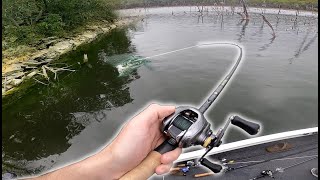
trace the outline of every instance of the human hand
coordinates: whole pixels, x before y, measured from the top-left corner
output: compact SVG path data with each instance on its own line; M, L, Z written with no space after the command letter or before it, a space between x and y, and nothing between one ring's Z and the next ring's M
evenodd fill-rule
M128 122L123 128L118 135L106 150L106 153L101 152L107 156L108 156L107 152L108 153L112 152L112 157L114 160L112 170L114 174L116 179L120 178L123 175L138 165L145 157L165 140L165 136L160 130L161 124L163 119L176 111L174 106L161 106L156 104L152 104L143 111ZM181 148L177 148L174 150L166 153L161 156L161 164L154 170L158 175L168 173L174 160L176 160L181 153Z
M152 104L139 114L126 123L116 138L106 147L100 152L77 163L65 167L48 174L34 178L40 180L65 179L71 180L76 179L118 179L141 163L148 154L161 144L165 140L165 136L160 130L161 124L163 119L176 111L174 106L161 106L156 104ZM176 160L181 153L182 149L177 147L176 149L161 155L161 164L156 167L155 171L158 175L168 173L174 160Z

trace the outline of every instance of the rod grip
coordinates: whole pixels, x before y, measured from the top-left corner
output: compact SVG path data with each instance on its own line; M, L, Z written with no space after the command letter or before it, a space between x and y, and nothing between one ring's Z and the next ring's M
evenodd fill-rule
M232 124L239 127L244 130L251 135L255 135L259 132L260 128L260 125L256 123L248 121L238 116L234 116L232 120L231 121Z
M160 165L161 163L161 155L167 152L174 150L177 146L174 140L172 139L167 139L161 144L153 151L149 153L147 157L136 167L130 171L120 178L120 180L145 180L152 176L155 172L156 167Z
M139 165L130 171L120 178L120 180L146 180L150 177L155 173L155 168L161 164L160 157L161 159L161 155L160 153L156 151L153 151L148 154L148 155Z

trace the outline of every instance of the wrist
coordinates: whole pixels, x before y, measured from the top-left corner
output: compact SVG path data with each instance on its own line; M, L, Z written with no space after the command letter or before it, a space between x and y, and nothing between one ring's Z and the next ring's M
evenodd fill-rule
M103 180L108 179L119 179L122 175L120 171L118 169L115 162L116 162L114 156L112 149L110 146L109 146L104 149L98 153L90 157L82 163L86 165L85 169L87 169L88 173L92 175L90 178L91 179Z

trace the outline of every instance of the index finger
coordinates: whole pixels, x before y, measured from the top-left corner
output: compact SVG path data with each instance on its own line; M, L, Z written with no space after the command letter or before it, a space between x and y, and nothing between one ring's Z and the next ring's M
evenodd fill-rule
M143 111L138 115L134 118L137 119L139 121L147 121L147 122L152 124L163 120L166 117L172 114L175 110L175 106L164 106L157 104L151 104Z
M156 104L152 104L146 109L146 113L150 113L150 115L157 117L158 120L162 120L166 117L172 114L175 110L175 106L168 106Z

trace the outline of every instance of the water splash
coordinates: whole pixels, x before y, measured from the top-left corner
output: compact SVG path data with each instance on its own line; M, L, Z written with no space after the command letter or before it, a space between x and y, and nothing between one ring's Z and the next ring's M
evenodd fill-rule
M99 59L103 61L105 63L111 64L112 66L116 67L119 73L119 76L125 76L129 75L140 67L144 65L150 61L145 58L137 56L130 54L126 54L110 56L108 57L101 53L99 57Z

